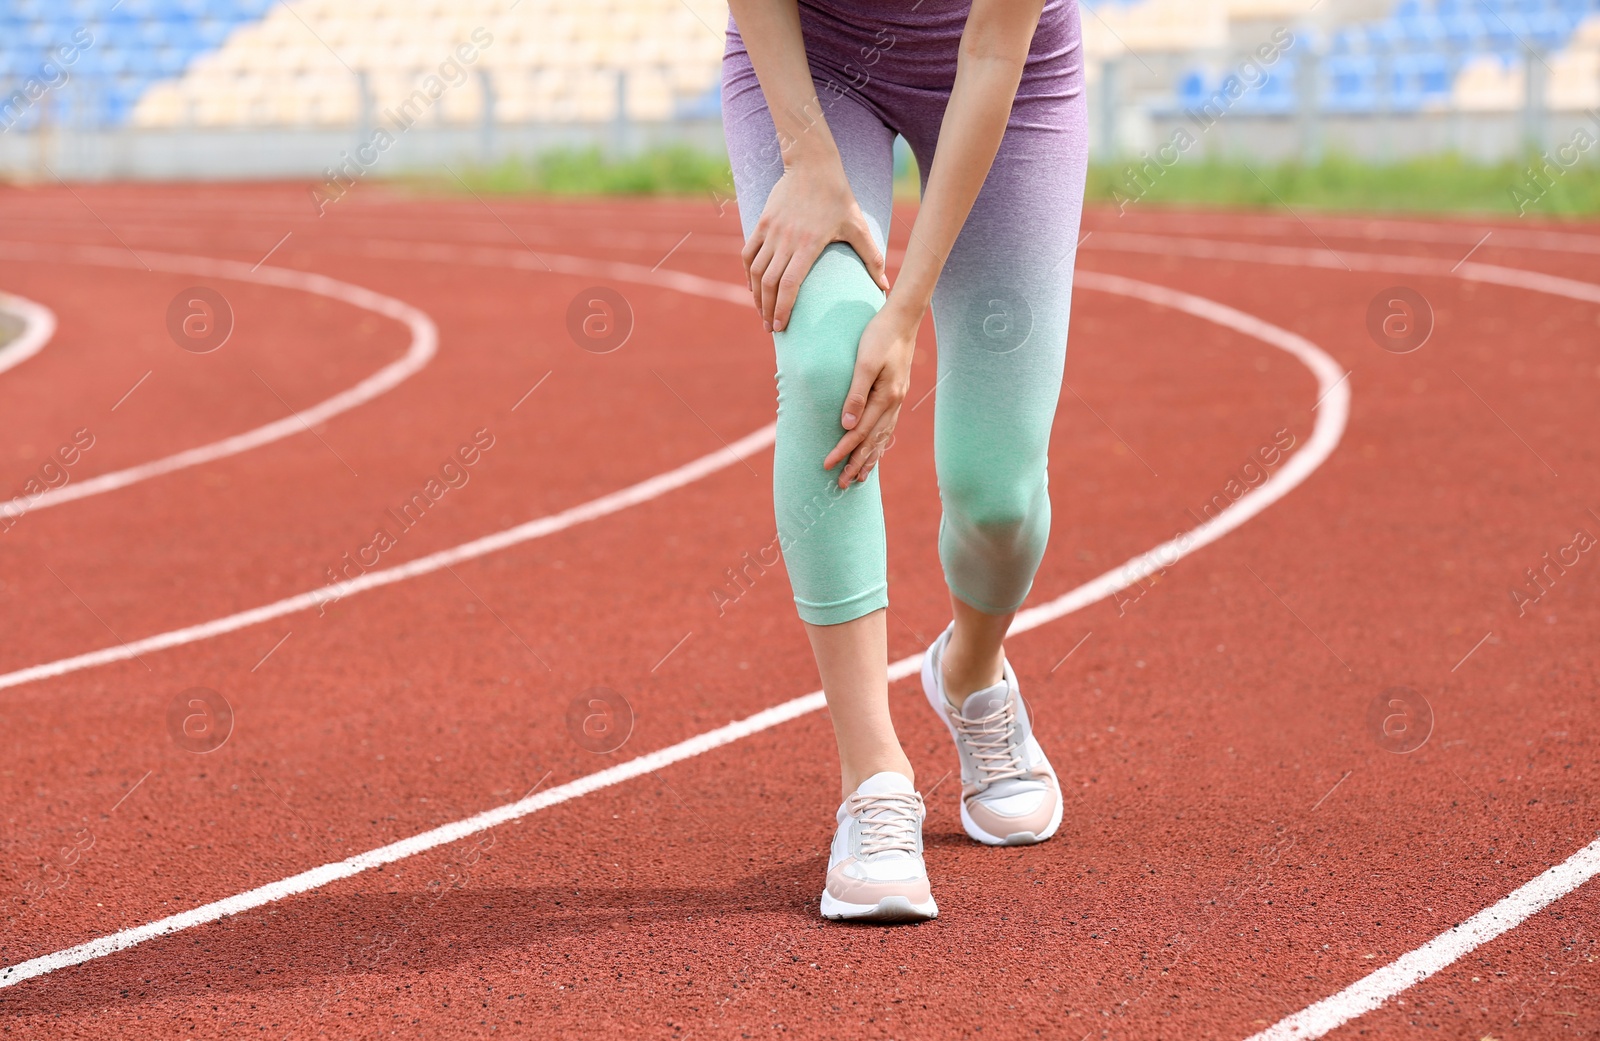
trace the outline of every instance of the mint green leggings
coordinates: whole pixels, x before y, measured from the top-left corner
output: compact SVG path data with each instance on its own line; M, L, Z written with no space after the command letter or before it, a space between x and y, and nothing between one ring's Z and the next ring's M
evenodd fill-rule
M939 359L934 393L935 461L942 508L938 547L946 581L953 595L985 613L1004 614L1022 605L1042 557L1051 523L1046 454L1063 372L1071 288L1086 165L1086 122L1073 6L1035 37L1041 59L1030 63L996 161L943 269L932 303ZM839 624L887 606L886 545L878 473L842 492L821 462L844 433L839 421L862 331L885 300L852 248L838 242L827 247L803 283L787 329L775 334L778 398L773 493L780 543L800 617L815 625ZM882 249L891 218L894 135L903 134L925 172L930 165L948 93L892 83L888 60L872 66L872 76L843 81L852 50L841 45L837 71L827 57L829 26L808 23L807 45L827 122L841 152L847 177ZM724 62L723 116L743 229L748 237L782 168L773 122L736 31ZM926 74L929 67L902 32L890 57L904 53L907 77ZM931 389L926 382L912 387L906 411Z

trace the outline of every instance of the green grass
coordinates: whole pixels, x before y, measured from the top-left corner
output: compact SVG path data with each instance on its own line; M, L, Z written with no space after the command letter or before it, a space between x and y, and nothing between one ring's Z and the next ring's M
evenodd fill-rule
M1517 214L1520 207L1531 217L1567 217L1600 214L1600 164L1588 155L1568 170L1551 165L1540 183L1530 178L1530 164L1544 164L1533 155L1521 162L1479 163L1449 155L1381 164L1334 156L1315 164L1248 164L1239 160L1206 160L1181 156L1167 169L1149 166L1142 180L1130 175L1130 164L1092 166L1088 178L1087 201L1133 208L1163 206L1274 209L1287 207L1335 211ZM609 157L598 149L561 150L462 171L463 179L477 192L542 195L685 196L731 193L731 177L726 156L675 145L625 157ZM914 163L897 175L896 198L917 198L917 175ZM460 191L457 181L440 178L425 182L434 188Z
M471 167L461 171L462 177L474 191L508 194L573 195L672 196L699 195L715 191L731 194L731 172L725 156L682 145L659 148L628 157L608 157L597 148L552 150L530 158L514 158L489 167ZM460 186L452 179L436 182L442 187Z
M1550 217L1600 214L1600 165L1587 159L1564 171L1553 164L1537 181L1530 176L1530 166L1545 166L1536 155L1519 162L1475 163L1453 156L1440 156L1377 165L1335 156L1317 164L1247 165L1242 161L1181 159L1163 171L1151 164L1143 176L1130 176L1128 164L1090 169L1088 199L1129 208L1152 205L1279 209L1285 206L1318 210L1455 213L1478 212Z
M458 172L472 191L502 194L632 196L690 196L711 193L732 195L732 173L726 156L685 146L669 146L626 157L609 157L598 148L553 150L531 157L511 158L491 167L468 167ZM896 174L895 193L897 198L917 198L917 172L914 164ZM452 178L428 177L419 179L423 186L443 190L460 190L460 183Z

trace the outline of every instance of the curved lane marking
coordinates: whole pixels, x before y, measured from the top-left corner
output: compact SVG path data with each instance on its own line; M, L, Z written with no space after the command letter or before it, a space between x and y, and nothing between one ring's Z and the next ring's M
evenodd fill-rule
M37 302L14 295L0 292L0 311L18 317L23 323L22 331L10 341L0 345L0 372L4 372L38 353L54 334L57 327L56 316L49 308Z
M1250 1037L1247 1041L1307 1041L1319 1038L1372 1010L1516 926L1600 874L1600 842L1599 838L1487 908L1335 994L1313 1004ZM1451 265L1449 261L1346 251L1338 255L1358 269L1468 279L1600 304L1600 286L1543 273L1476 262ZM1146 253L1344 270L1325 250L1129 233L1107 233L1095 239L1100 247Z
M818 690L667 747L553 788L375 849L161 919L0 969L0 989L72 965L104 957L147 941L275 902L443 845L715 749L825 707L825 696ZM1317 381L1320 404L1309 441L1265 481L1205 523L1044 604L1019 612L1010 628L1012 635L1026 632L1104 598L1234 530L1300 484L1334 451L1347 424L1350 394L1346 375L1334 359L1304 337L1207 298L1122 277L1080 270L1076 286L1139 299L1216 323L1284 350L1307 366ZM771 424L739 440L737 450L714 453L660 477L557 515L600 516L698 479L771 442ZM346 586L377 578L362 588L384 585L504 548L559 528L547 517L384 572L370 572ZM891 682L913 675L920 667L920 652L889 665ZM53 664L84 662L46 674L54 675L95 664L81 658ZM311 606L306 595L277 603L301 602L292 611ZM3 678L8 686L27 681L14 672ZM197 635L160 644L167 647L205 637ZM740 303L746 300L745 289L734 287Z
M1104 232L1090 240L1096 249L1182 256L1284 266L1315 267L1343 271L1351 269L1446 278L1452 277L1561 296L1585 302L1600 304L1600 285L1530 270L1468 260L1454 263L1446 259L1392 255L1342 250L1335 256L1324 248L1267 245L1138 233Z
M334 583L252 609L123 644L0 674L0 690L105 664L131 659L146 651L157 651L219 636L278 617L330 603L349 595L422 575L580 524L662 495L760 451L772 443L776 425L769 424L727 446L660 475L590 501L388 569L372 571L342 583ZM564 273L602 276L658 286L712 299L747 304L750 296L743 287L677 272L658 272L640 265L549 255L545 258ZM506 256L491 257L494 266L505 266ZM530 254L513 252L512 256L530 260ZM168 460L142 465L155 467ZM204 452L216 445L190 451Z
M437 350L438 330L427 313L396 299L319 274L266 266L255 269L241 262L192 255L145 251L138 255L153 269L298 289L336 299L398 320L410 327L413 341L404 356L343 392L293 415L237 435L158 459L53 489L31 501L29 512L125 487L167 473L238 454L300 432L313 425L350 410L392 389L430 362ZM607 277L665 288L722 301L748 303L748 292L740 287L680 272L653 270L642 265L545 254L546 265L526 252L505 250L492 252L491 266L527 267L567 274ZM123 251L101 247L79 247L68 250L32 248L29 244L0 243L0 259L45 259L139 269L137 262ZM13 347L0 352L0 371L23 360L24 354L8 361ZM405 259L439 259L424 248L408 254Z
M271 266L252 267L242 262L191 255L149 251L139 254L149 269L300 290L329 298L397 320L410 329L412 340L404 355L349 388L295 414L239 434L144 463L91 477L46 492L29 503L30 512L130 486L157 476L235 455L307 430L311 426L363 404L395 387L428 364L437 352L438 330L429 316L417 308L389 296L322 275ZM0 243L0 259L54 260L103 266L143 269L124 251L98 247L80 247L68 250L38 249L19 243Z

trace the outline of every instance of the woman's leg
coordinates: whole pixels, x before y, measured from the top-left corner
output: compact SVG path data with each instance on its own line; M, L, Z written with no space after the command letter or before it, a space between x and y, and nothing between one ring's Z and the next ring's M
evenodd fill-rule
M939 662L947 699L955 707L960 708L965 695L999 683L1003 672L1003 640L1016 611L995 614L987 613L967 603L952 591L950 597L953 621L952 632Z
M951 701L1001 681L1004 632L1029 591L1047 541L1052 517L1047 478L1048 445L1064 367L1072 279L1087 159L1084 104L1081 96L1019 99L995 164L947 261L933 300L940 378L935 405L935 454L943 511L938 544L954 613L954 630L940 662ZM931 152L931 142L912 141L920 155Z
M884 770L897 773L915 782L913 770L897 739L889 713L886 662L885 610L880 609L860 618L834 625L806 625L829 708L839 750L842 793L846 795L856 790L865 779Z
M884 609L887 604L886 560L882 509L877 474L841 492L836 472L823 471L822 460L843 434L840 412L851 381L860 334L884 301L882 294L851 247L835 242L824 251L801 286L786 330L774 334L777 365L778 409L773 492L780 544L800 615L813 647L838 741L843 792L848 796L865 778L887 770L911 778L912 770L895 736L888 710ZM776 134L753 70L735 42L724 65L723 114L742 225L748 237L783 169ZM869 108L849 97L824 99L823 115L838 146L851 187L871 226L880 249L885 248L892 193L892 134Z
M962 768L961 819L968 837L990 845L1032 844L1050 839L1062 824L1064 805L1056 773L1035 736L1016 675L1005 660L1002 638L1028 592L1046 545L1051 519L1047 480L1047 451L1064 365L1072 273L1086 165L1084 99L1074 89L1076 48L1061 48L1042 74L1057 86L1019 97L993 167L943 269L933 300L939 367L935 413L935 458L943 510L938 544L955 620L930 648L922 669L923 691L952 734ZM906 135L921 159L930 155L937 126ZM1075 12L1068 8L1067 35L1075 35Z

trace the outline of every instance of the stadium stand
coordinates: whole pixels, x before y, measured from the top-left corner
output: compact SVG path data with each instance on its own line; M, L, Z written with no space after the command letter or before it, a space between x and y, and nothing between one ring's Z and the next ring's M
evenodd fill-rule
M45 119L72 126L175 126L346 125L404 102L430 73L447 82L425 117L439 123L569 121L599 121L618 117L654 121L685 113L705 115L717 81L727 9L721 0L561 0L409 0L300 0L291 6L262 0L142 0L44 3L39 0L13 0L0 9L0 86L10 95L35 80L52 87L44 104L20 104L14 123L26 131ZM75 36L88 41L63 68L50 57ZM470 62L455 55L461 45L474 52Z
M393 114L441 125L645 121L716 116L719 63L727 14L725 0L300 0L291 5L263 0L9 0L0 7L0 127L26 132L45 124L113 128L354 126ZM1293 29L1297 39L1235 100L1234 112L1271 116L1297 112L1308 87L1315 107L1334 114L1516 111L1526 103L1530 61L1551 111L1576 111L1600 106L1600 0L1359 0L1327 5L1310 21L1303 0L1102 0L1084 4L1085 56L1092 89L1106 64L1130 56L1160 81L1140 95L1152 108L1179 111L1202 105L1239 74L1240 56L1276 25Z
M1600 1L1581 0L1401 0L1383 17L1330 28L1284 23L1309 36L1269 69L1266 79L1245 92L1235 104L1236 112L1285 115L1297 109L1303 62L1313 61L1315 107L1330 113L1363 114L1453 110L1471 112L1512 111L1525 105L1528 64L1539 63L1547 109L1577 111L1600 104ZM1187 32L1157 13L1164 0L1148 0L1101 13L1102 25L1086 18L1086 51L1106 57L1158 50L1181 54L1223 49L1218 35L1239 44L1238 35L1204 17L1205 4L1189 5ZM1223 88L1234 69L1195 63L1176 78L1172 108L1193 108ZM1289 15L1289 9L1265 0L1221 4L1224 23ZM1159 35L1135 27L1173 26Z

